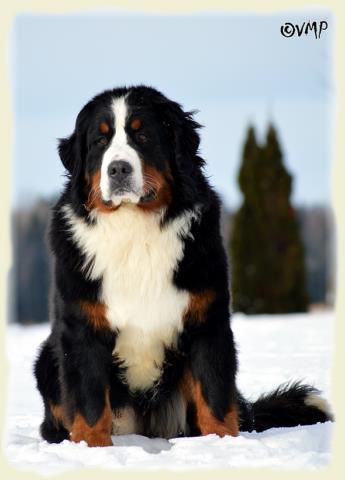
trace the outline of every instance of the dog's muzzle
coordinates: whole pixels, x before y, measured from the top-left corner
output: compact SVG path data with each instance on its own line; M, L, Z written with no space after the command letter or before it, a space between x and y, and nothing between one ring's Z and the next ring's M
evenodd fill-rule
M125 192L131 191L132 187L131 188L133 168L129 162L122 160L117 160L111 162L108 167L108 173L111 193L118 194Z

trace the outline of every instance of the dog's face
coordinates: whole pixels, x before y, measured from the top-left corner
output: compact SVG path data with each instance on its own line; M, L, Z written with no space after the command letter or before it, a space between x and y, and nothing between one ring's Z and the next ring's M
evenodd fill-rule
M72 181L83 205L88 210L98 209L105 212L116 210L122 203L130 202L144 209L153 209L168 205L172 199L177 178L192 174L194 169L199 167L196 154L199 143L199 137L196 131L198 125L192 118L191 113L185 113L178 104L169 100L156 90L146 87L132 87L112 90L102 93L89 102L81 111L78 116L74 133L68 138L60 141L59 151L62 162L70 173Z

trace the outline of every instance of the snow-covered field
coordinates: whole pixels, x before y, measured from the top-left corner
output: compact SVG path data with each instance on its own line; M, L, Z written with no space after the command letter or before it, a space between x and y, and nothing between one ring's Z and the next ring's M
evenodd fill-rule
M178 469L244 467L304 468L313 469L327 465L330 459L330 446L332 427L331 422L312 426L269 430L262 433L243 433L237 438L220 438L216 435L194 438L179 438L168 441L163 439L150 439L137 435L113 437L114 447L89 449L84 442L77 445L65 440L62 444L50 444L40 439L38 430L42 417L42 404L35 387L32 375L32 365L39 343L47 336L48 326L21 327L12 325L8 329L7 348L11 371L5 444L9 462L17 468L32 470L47 474L54 474L83 467L100 467L108 469L156 469L163 468ZM275 387L280 383L292 379L302 379L320 388L328 399L330 392L330 372L333 343L333 315L330 311L303 315L246 317L241 315L235 315L232 322L239 353L240 369L238 377L239 387L246 396L253 399L263 392Z

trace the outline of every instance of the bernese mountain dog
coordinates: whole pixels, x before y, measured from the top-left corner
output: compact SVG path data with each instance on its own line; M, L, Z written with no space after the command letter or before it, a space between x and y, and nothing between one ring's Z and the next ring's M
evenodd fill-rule
M59 155L69 177L64 190L54 209L49 231L49 240L54 259L51 310L51 333L41 347L34 369L38 389L43 398L45 414L40 430L42 437L49 442L84 441L91 447L112 445L111 435L136 433L152 437L166 438L212 434L237 436L240 431L260 431L273 427L324 422L332 418L324 401L313 387L296 383L285 385L253 402L247 401L236 388L237 355L230 323L230 300L227 259L220 232L220 201L203 172L204 161L198 153L200 125L194 120L193 115L155 89L146 85L108 90L96 96L84 106L78 115L73 134L59 142Z

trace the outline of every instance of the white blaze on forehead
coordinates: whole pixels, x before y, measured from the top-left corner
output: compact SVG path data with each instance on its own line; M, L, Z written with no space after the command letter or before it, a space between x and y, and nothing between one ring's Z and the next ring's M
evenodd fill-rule
M107 201L112 200L115 204L120 202L125 198L134 202L137 202L143 193L143 181L141 161L136 150L129 145L127 135L125 129L128 112L126 101L126 96L122 96L114 99L111 107L114 117L114 127L115 133L108 148L105 152L103 157L101 169L101 177L100 186L103 199ZM120 197L111 193L108 169L110 163L117 160L122 160L127 162L132 166L133 170L132 177L130 182L131 192L127 192Z

